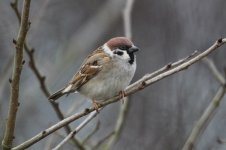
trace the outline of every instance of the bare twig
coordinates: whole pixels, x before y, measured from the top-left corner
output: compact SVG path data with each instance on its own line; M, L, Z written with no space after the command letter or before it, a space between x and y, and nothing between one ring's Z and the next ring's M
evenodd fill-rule
M153 75L152 74L148 74L143 77L134 83L128 86L125 91L125 96L131 95L162 79L163 79L173 74L188 68L190 66L196 62L197 62L215 50L219 47L226 43L226 39L218 39L213 45L203 52L194 57L187 61L171 69L167 70L156 76L150 79L149 76ZM31 146L37 142L44 138L50 134L61 128L75 120L76 120L85 116L95 110L94 106L89 108L87 108L81 112L68 117L45 130L39 133L35 136L21 144L13 148L13 150L25 149ZM117 102L120 98L120 96L119 95L105 101L101 104L100 103L100 107L104 107L112 103L113 103Z
M82 123L69 134L68 135L65 139L60 142L54 149L53 147L53 150L57 150L61 147L69 140L76 134L87 124L94 118L95 118L98 113L99 112L95 111L91 113Z
M14 65L12 78L11 89L10 99L9 106L8 117L3 141L2 142L2 146L4 150L11 149L13 140L14 138L14 131L16 119L16 116L19 104L18 97L19 99L19 90L20 78L22 69L23 53L23 47L28 29L29 29L29 16L30 0L24 0L23 5L21 21L19 31L17 38L15 48L16 46L16 53L14 59Z
M192 58L196 56L198 53L198 51L194 51L192 54L186 57L181 59L178 61L173 63L169 63L163 67L158 70L153 72L153 73L147 75L147 76L146 80L154 77L166 71L176 67L188 61Z
M127 0L125 8L123 12L123 13L124 29L126 37L130 39L132 38L132 32L131 27L132 29L131 22L131 14L134 2L134 0Z
M137 89L141 90L141 89L154 83L172 74L174 74L178 72L186 69L193 64L202 59L208 55L219 47L226 43L226 38L222 39L217 40L212 46L209 47L209 48L203 52L199 54L187 61L177 66L154 77L150 77L152 76L152 74L148 74L144 76L144 77L127 87L127 92L132 94L133 93L137 91Z
M31 48L30 49L25 39L24 46L25 52L26 52L29 58L29 65L31 69L34 73L39 82L40 86L41 89L44 94L47 98L50 96L50 93L46 85L45 81L46 77L42 75L41 74L38 69L36 65L35 59L34 58L34 54L35 50ZM53 101L48 101L51 105L57 116L59 120L63 120L65 118L64 115L60 109L58 103ZM11 3L11 6L13 10L14 10L19 22L21 21L20 13L18 9L18 0L15 0L15 1ZM72 140L77 146L80 150L84 150L84 148L78 140L74 138L72 138ZM69 134L71 131L71 129L69 125L67 125L64 127L67 134Z
M214 75L215 78L220 82L221 86L212 100L208 107L207 107L202 115L198 121L193 128L190 135L187 140L182 150L191 150L194 148L195 144L200 136L207 126L213 117L222 99L225 94L226 90L226 84L225 80L221 74L219 72L213 62L209 59L205 58L205 61Z

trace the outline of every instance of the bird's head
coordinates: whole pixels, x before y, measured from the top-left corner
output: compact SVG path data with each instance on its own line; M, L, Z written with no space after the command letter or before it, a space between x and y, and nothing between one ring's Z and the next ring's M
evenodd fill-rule
M128 38L124 37L115 37L106 42L103 47L105 52L109 54L113 57L123 60L126 60L128 63L133 64L135 60L135 58L134 53L140 50L139 49L139 48L134 45Z

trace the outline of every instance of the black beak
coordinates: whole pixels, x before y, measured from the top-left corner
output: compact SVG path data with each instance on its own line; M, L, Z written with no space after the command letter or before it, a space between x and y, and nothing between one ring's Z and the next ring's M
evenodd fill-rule
M130 47L132 48L129 48L127 52L129 53L127 54L131 54L140 50L138 47L134 46Z

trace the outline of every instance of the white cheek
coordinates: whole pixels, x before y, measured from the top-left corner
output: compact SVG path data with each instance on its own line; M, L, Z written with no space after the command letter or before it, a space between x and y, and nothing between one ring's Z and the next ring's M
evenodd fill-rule
M108 44L104 44L103 47L104 50L106 54L110 55L108 56L113 56L113 53L107 45Z
M105 53L114 58L122 60L126 60L126 61L130 60L130 57L126 51L124 51L117 49L118 50L123 52L123 55L119 56L121 55L113 54L113 53L107 45L108 44L104 44L103 47L103 48L105 52Z
M123 52L123 55L114 54L113 52L113 58L117 59L118 60L125 61L123 60L129 61L130 59L130 57L127 52L119 49L115 50L118 51Z
M129 60L130 58L126 51L123 51L124 54L122 56L118 56L125 60Z

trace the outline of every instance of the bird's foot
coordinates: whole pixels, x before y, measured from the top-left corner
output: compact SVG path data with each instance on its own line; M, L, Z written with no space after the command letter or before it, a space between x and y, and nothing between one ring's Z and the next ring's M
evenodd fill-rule
M99 112L99 108L101 107L101 103L95 100L92 100L94 109L95 109L98 114Z
M124 104L124 99L126 96L124 95L126 95L125 91L120 91L119 94L122 104Z

